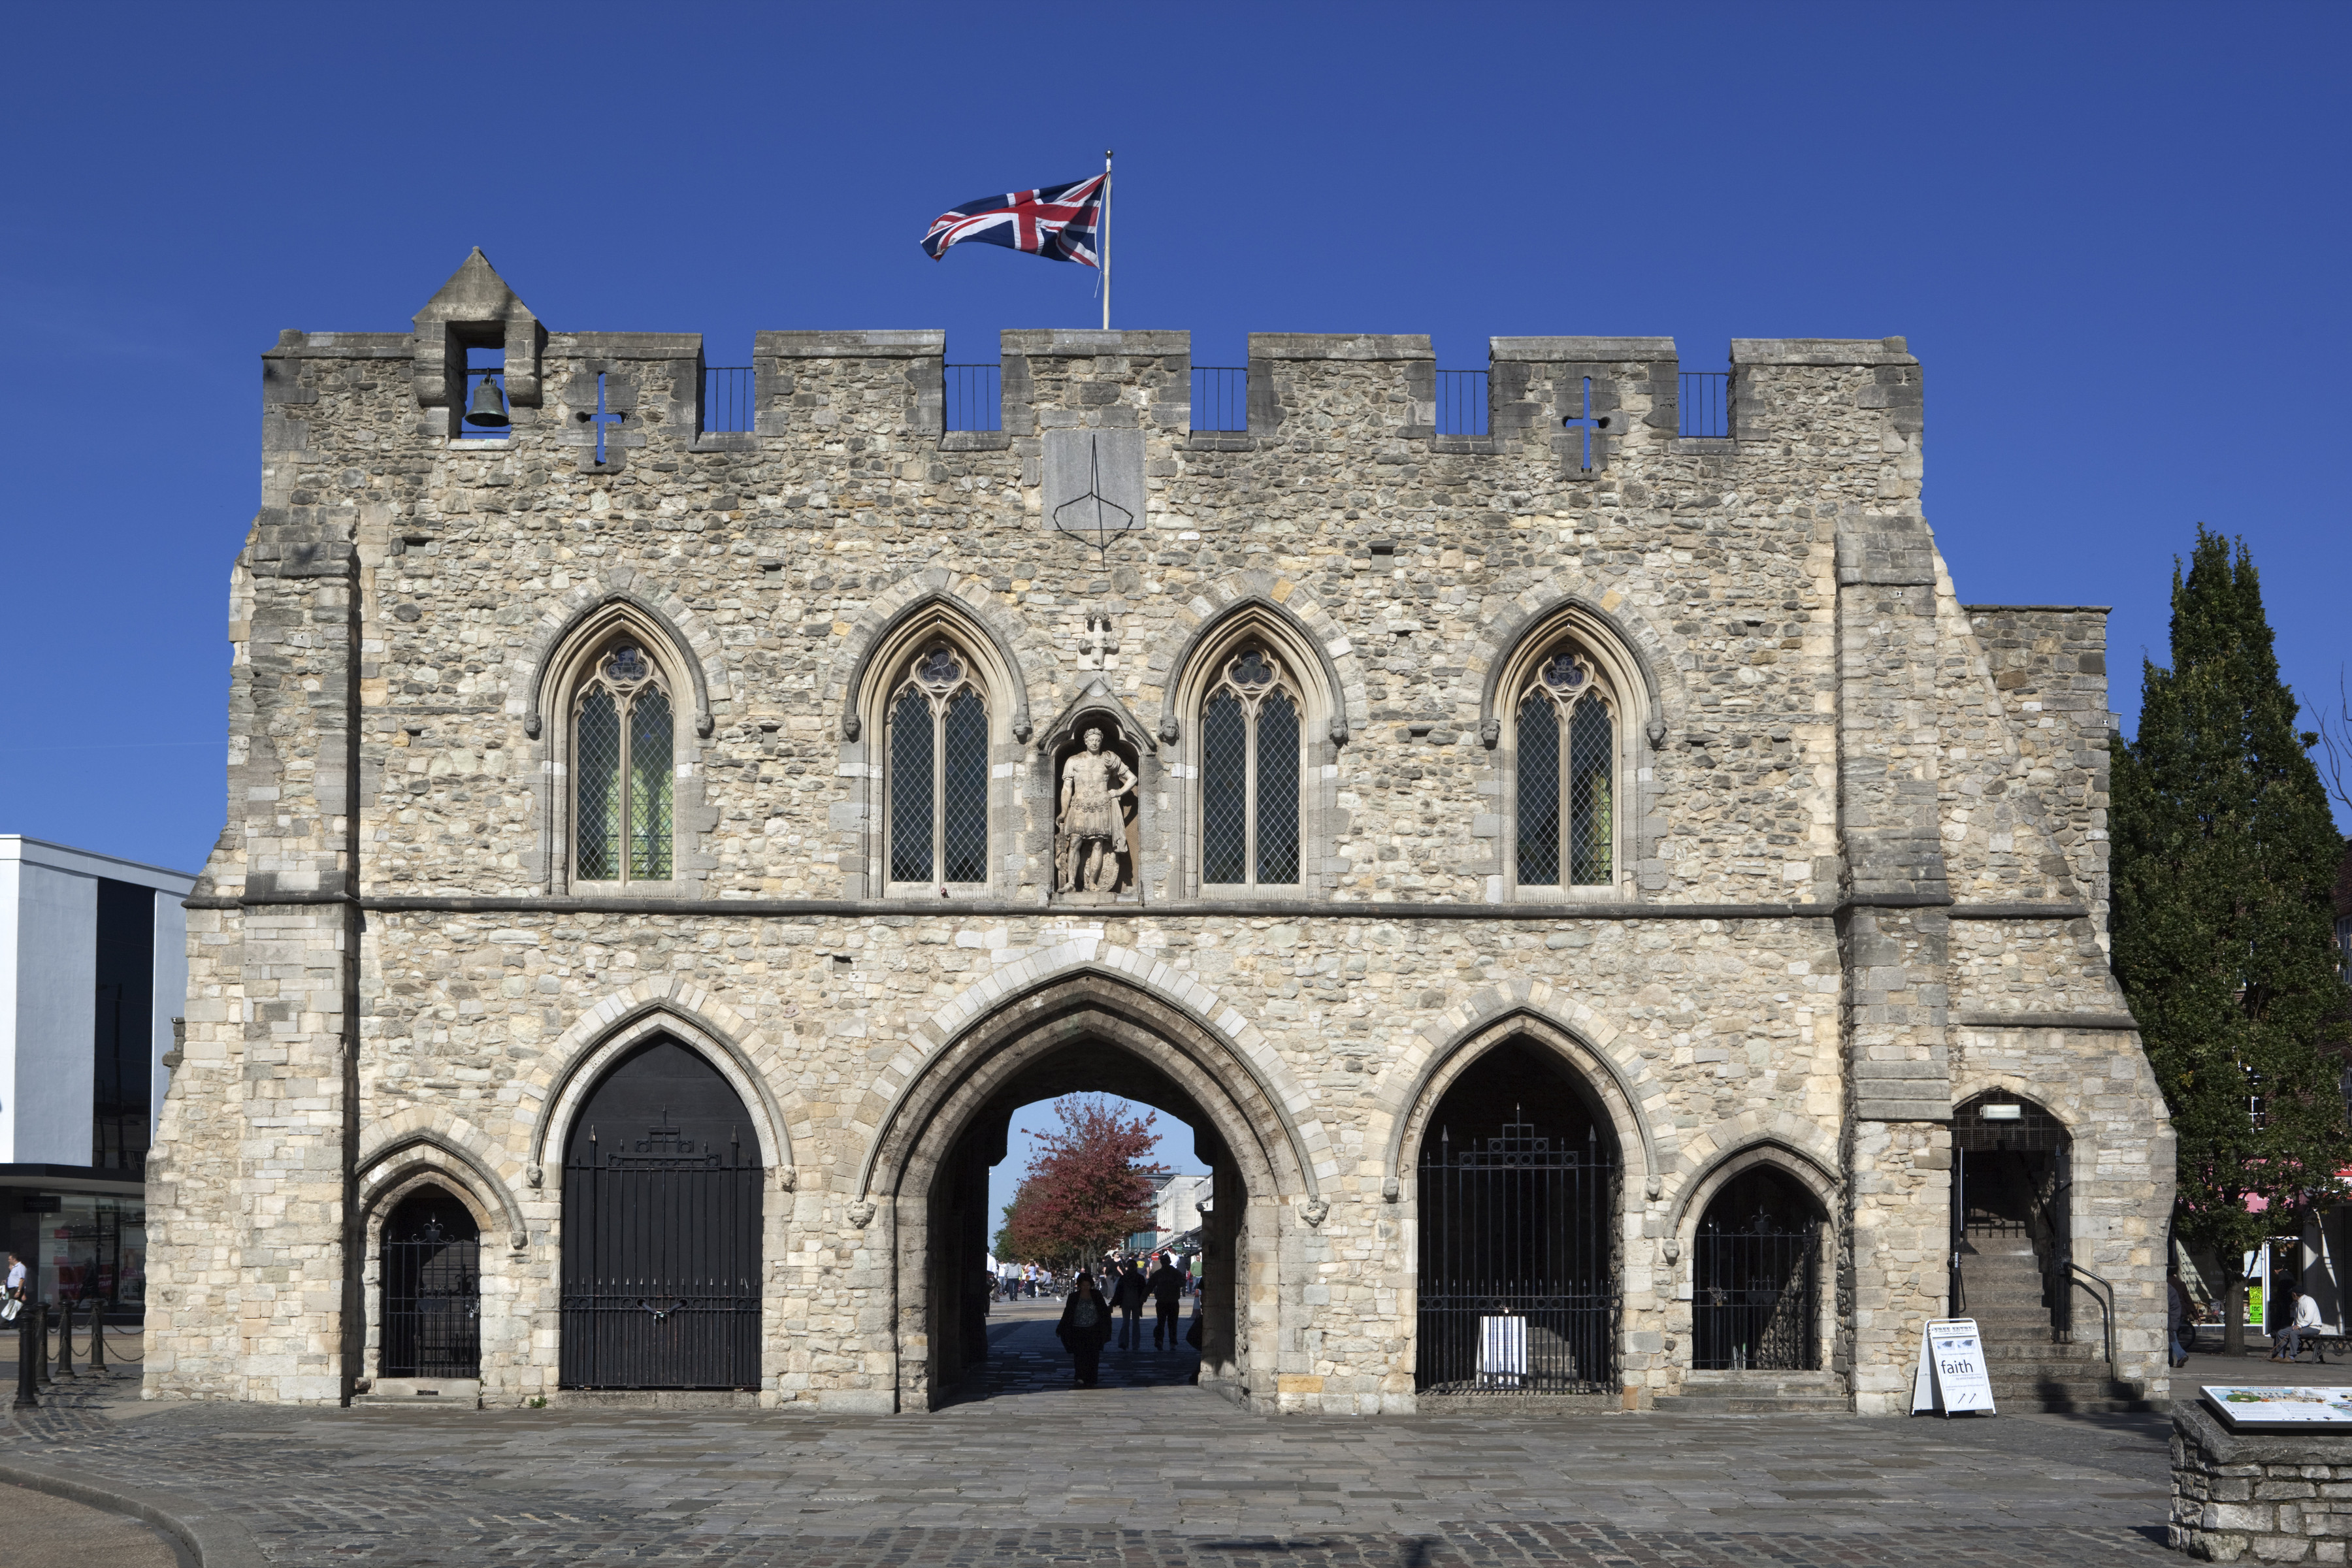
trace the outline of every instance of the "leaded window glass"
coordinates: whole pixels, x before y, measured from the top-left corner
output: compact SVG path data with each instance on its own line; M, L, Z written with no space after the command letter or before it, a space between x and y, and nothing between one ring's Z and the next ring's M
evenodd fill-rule
M638 643L624 640L612 646L596 662L576 695L572 717L574 798L573 833L575 880L621 882L669 880L674 873L674 714L663 676Z
M1564 647L1541 661L1519 698L1515 712L1517 881L1521 887L1608 886L1614 883L1615 714L1609 697L1588 658Z
M1204 885L1296 885L1301 880L1301 701L1296 687L1272 653L1252 646L1228 660L1202 705L1200 766L1202 875Z
M960 650L936 644L912 658L887 710L887 878L892 883L984 884L988 879L989 722L985 700Z

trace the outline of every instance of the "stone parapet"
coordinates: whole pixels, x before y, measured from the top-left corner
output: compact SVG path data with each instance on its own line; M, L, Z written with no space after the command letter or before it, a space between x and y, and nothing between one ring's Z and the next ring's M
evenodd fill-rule
M2203 1562L2277 1563L2344 1563L2352 1551L2352 1434L2323 1429L2287 1435L2234 1435L2198 1399L2183 1399L2174 1406L2172 1440L2173 1500L2169 1542L2175 1549Z

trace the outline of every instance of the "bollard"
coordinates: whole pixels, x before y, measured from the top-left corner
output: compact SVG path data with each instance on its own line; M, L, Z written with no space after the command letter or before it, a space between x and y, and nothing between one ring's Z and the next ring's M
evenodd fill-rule
M73 1365L71 1338L74 1307L73 1301L61 1296L58 1305L59 1319L57 1336L58 1345L54 1381L77 1380Z
M27 1304L26 1315L31 1317L34 1322L33 1338L38 1383L45 1385L52 1383L48 1346L48 1307L47 1302L36 1301Z
M98 1300L91 1303L89 1350L86 1362L86 1376L103 1380L111 1378L106 1363L102 1321L103 1300Z
M16 1409L38 1408L40 1403L37 1389L36 1352L36 1321L28 1303L20 1312L17 1321L19 1342L17 1389L13 1407Z

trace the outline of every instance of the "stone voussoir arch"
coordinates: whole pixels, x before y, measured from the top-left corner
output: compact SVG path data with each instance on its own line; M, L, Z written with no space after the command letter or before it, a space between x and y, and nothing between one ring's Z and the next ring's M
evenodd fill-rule
M1178 607L1173 644L1152 653L1138 703L1148 703L1157 681L1160 710L1157 733L1163 743L1173 743L1181 734L1182 694L1186 674L1202 645L1234 619L1255 611L1284 627L1307 650L1332 698L1329 741L1339 745L1370 722L1364 670L1348 635L1307 589L1272 572L1251 568L1204 588L1201 594Z
M1229 1056L1243 1082L1229 1082L1203 1066L1227 1104L1237 1105L1260 1098L1279 1126L1276 1142L1287 1148L1304 1201L1320 1204L1321 1184L1339 1173L1335 1149L1309 1099L1260 1030L1192 976L1140 952L1087 937L1037 952L992 972L913 1028L908 1041L882 1069L851 1116L850 1127L867 1145L853 1193L861 1203L870 1203L881 1177L894 1188L930 1114L952 1092L965 1065L955 1060L958 1047L974 1041L990 1023L1061 984L1091 976L1162 1005ZM1284 1162L1274 1161L1274 1174L1280 1176Z
M1628 1163L1637 1152L1642 1163L1643 1194L1651 1201L1661 1195L1665 1171L1679 1153L1675 1140L1661 1140L1643 1107L1665 1090L1612 1021L1544 981L1520 977L1476 991L1424 1025L1406 1046L1375 1095L1373 1123L1387 1125L1381 1173L1383 1196L1393 1203L1401 1197L1407 1166L1417 1156L1419 1137L1435 1106L1460 1073L1492 1047L1514 1037L1532 1037L1558 1051L1600 1099Z
M698 1052L724 1077L746 1106L763 1165L787 1191L795 1186L796 1173L792 1140L793 1110L772 1087L779 1068L757 1027L730 1006L700 988L668 976L651 976L587 1009L542 1055L530 1071L515 1080L520 1096L515 1115L529 1144L527 1180L532 1187L543 1185L548 1149L561 1152L581 1106L614 1059L646 1040L665 1035Z
M502 1229L516 1251L527 1246L529 1228L523 1206L515 1194L515 1183L524 1174L522 1163L488 1133L448 1108L415 1107L371 1126L355 1163L358 1208L373 1217L428 1175L481 1213L485 1232Z
M646 582L635 568L617 565L572 589L544 607L523 647L512 662L506 708L534 741L542 735L550 662L562 658L579 628L606 610L620 605L646 621L671 644L691 683L694 733L707 740L715 730L715 703L725 707L730 694L722 647L715 630L680 596Z
M1500 729L1499 705L1507 700L1498 684L1530 636L1570 626L1613 642L1633 668L1648 719L1645 739L1654 751L1676 729L1685 705L1668 646L1622 592L1591 583L1580 573L1563 568L1553 572L1486 615L1465 664L1465 676L1479 682L1479 730L1482 744L1496 745Z
M1673 1194L1665 1233L1674 1237L1696 1225L1707 1204L1730 1179L1759 1165L1768 1166L1796 1180L1834 1221L1843 1187L1835 1141L1816 1122L1785 1110L1750 1110L1685 1138L1667 1175Z
M849 620L848 632L827 673L819 698L819 710L837 710L840 739L855 744L862 734L866 683L874 677L874 656L908 619L937 605L968 622L993 648L1007 674L1010 731L1024 745L1033 732L1028 702L1026 661L1051 667L1055 654L1049 641L1009 615L982 582L934 566L908 575L877 595Z

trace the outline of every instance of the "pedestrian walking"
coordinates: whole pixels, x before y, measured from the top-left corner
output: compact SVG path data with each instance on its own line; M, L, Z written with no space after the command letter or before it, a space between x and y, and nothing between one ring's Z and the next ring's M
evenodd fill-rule
M1154 1305L1153 1347L1171 1351L1177 1347L1183 1277L1174 1267L1170 1255L1159 1254L1158 1266L1147 1281Z
M1079 1387L1096 1387L1102 1348L1110 1334L1110 1307L1097 1289L1092 1275L1081 1269L1066 1300L1055 1334L1074 1361L1075 1381Z
M2168 1348L2169 1364L2176 1369L2184 1365L2188 1358L2194 1303L2179 1268L2176 1264L2168 1269L2167 1278Z
M1130 1260L1118 1277L1113 1300L1119 1312L1119 1348L1126 1351L1139 1348L1143 1309L1150 1292L1148 1279L1139 1265Z
M6 1271L5 1287L0 1287L0 1321L13 1321L18 1315L26 1298L26 1282L27 1270L24 1260L12 1251L6 1255L8 1265Z

